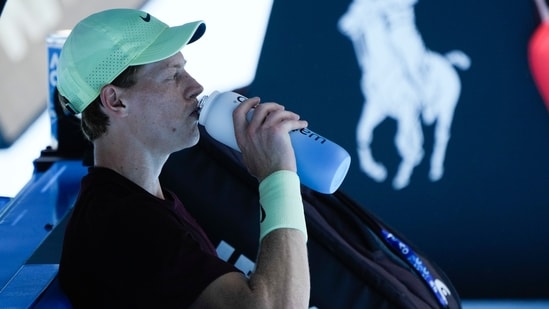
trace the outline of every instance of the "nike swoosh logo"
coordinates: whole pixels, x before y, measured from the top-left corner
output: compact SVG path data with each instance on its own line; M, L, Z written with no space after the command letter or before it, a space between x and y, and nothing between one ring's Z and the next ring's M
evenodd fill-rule
M263 207L261 205L260 211L261 209L260 216L260 223L264 223L263 222L266 218L266 213Z
M143 21L148 22L149 22L151 17L149 13L147 13L147 15L145 17L141 16L140 17Z

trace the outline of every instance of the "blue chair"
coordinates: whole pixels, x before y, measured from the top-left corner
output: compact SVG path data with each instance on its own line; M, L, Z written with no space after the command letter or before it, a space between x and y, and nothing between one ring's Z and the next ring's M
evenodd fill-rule
M36 309L48 309L52 308L61 309L68 309L73 308L68 298L61 289L57 275L55 278L47 288L40 296L32 306L31 308Z
M3 308L56 308L63 309L72 307L68 298L63 292L60 287L57 277L59 264L24 264L0 291L0 303Z

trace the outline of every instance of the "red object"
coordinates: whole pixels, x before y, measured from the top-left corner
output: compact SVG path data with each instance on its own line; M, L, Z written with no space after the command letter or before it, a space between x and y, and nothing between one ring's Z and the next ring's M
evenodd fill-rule
M530 67L536 85L548 110L549 110L549 10L545 0L535 0L539 12L541 16L542 22L534 32L529 42L528 51L528 55Z

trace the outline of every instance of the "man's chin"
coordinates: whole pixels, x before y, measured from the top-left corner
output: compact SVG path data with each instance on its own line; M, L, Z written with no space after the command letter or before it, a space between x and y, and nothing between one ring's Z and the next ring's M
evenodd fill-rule
M189 148L193 147L197 145L200 139L200 133L198 129L196 131L196 135L195 135L193 140L185 147L184 146L184 150L185 148Z

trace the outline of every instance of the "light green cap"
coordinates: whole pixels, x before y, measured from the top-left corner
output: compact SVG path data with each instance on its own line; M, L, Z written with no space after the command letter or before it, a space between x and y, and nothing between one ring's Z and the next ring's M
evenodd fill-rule
M79 22L72 30L62 49L57 69L58 75L57 86L59 91L69 102L66 107L76 113L81 113L99 94L102 87L110 83L129 66L146 64L156 62L172 56L178 52L187 44L199 39L205 31L205 24L201 21L190 22L179 26L171 27L146 12L133 9L112 9L93 14Z

